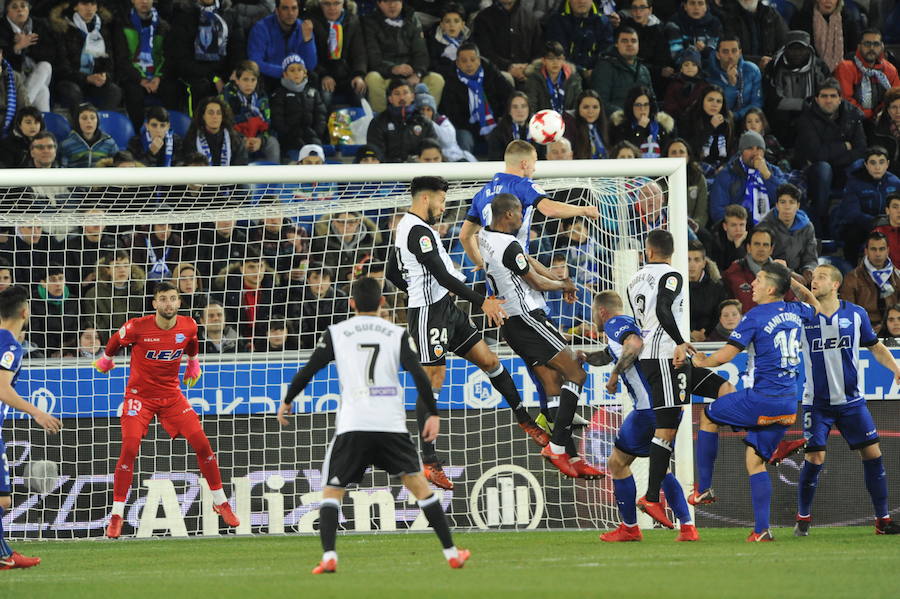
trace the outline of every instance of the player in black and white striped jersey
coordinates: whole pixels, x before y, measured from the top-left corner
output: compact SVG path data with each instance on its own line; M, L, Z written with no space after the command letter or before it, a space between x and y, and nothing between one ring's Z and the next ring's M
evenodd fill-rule
M550 438L537 425L522 405L520 396L512 377L483 340L480 332L468 316L457 307L453 295L467 300L475 307L480 307L490 322L500 325L506 316L501 300L486 298L465 285L463 275L457 270L441 242L440 236L432 226L439 220L445 209L448 182L440 177L417 177L411 183L412 206L398 223L386 272L387 279L408 294L408 326L410 334L418 346L419 358L429 376L435 398L440 395L446 372L446 354L451 352L478 366L488 376L491 383L502 395L513 412L519 425L539 445L545 446ZM422 450L426 479L445 489L453 489L453 483L447 478L437 457L434 443L422 440Z
M496 196L491 200L492 223L479 233L478 240L487 278L499 298L505 301L504 308L508 316L500 330L507 343L534 371L549 394L560 394L560 404L550 443L542 450L541 454L563 473L574 478L598 478L604 475L576 455L569 455L575 445L570 443L572 432L572 422L586 374L557 328L548 318L544 308L543 291L562 291L570 304L575 299L576 287L570 279L558 280L545 277L532 266L514 233L521 227L523 217L520 200L512 194L504 193Z
M313 574L334 573L337 567L336 536L341 501L347 486L360 481L369 465L377 466L392 475L401 477L402 482L417 499L420 507L441 541L445 557L452 568L461 568L469 557L469 551L456 548L438 496L431 491L421 471L421 464L407 429L403 387L397 374L401 367L411 374L418 392L417 410L428 414L422 433L423 438L434 439L439 431L439 417L428 378L418 361L415 344L403 328L378 317L382 296L380 283L371 277L360 277L352 285L350 305L357 315L327 328L306 365L295 376L278 411L280 425L287 425L292 402L319 371L334 360L340 381L341 393L335 424L335 435L328 449L323 467L325 483L320 511L320 535L324 553Z

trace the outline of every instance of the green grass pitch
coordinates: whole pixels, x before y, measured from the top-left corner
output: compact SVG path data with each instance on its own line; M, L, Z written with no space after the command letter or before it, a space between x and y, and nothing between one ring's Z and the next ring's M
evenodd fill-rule
M835 529L812 529L810 538L795 539L789 529L776 529L776 543L754 544L744 543L745 529L704 529L699 543L674 543L674 531L650 531L641 543L603 544L594 532L500 532L456 534L456 543L473 551L473 557L462 571L449 570L432 534L387 534L341 535L337 538L340 561L338 574L313 576L309 573L320 557L319 538L307 536L141 541L97 541L13 543L25 555L41 555L44 563L30 570L0 571L0 597L14 599L151 597L155 599L281 598L371 597L422 598L442 597L663 598L866 598L900 598L900 538L874 535L872 526Z

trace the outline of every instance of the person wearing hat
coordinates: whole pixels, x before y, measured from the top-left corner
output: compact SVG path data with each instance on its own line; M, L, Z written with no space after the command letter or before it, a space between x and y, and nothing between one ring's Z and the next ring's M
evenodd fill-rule
M829 77L827 66L816 54L811 42L809 34L804 31L794 30L788 32L784 47L777 51L765 70L763 80L763 92L765 103L765 110L772 132L780 139L794 139L794 121L800 113L805 99L815 94L816 87Z
M296 0L275 0L275 12L257 21L250 30L247 47L247 58L257 63L264 77L267 89L273 90L283 74L283 60L292 53L301 56L307 69L316 69L318 59L315 42L313 36L314 24L308 19L300 20L300 3Z
M380 155L375 147L367 144L359 147L355 155L353 163L356 164L380 164L381 160Z
M325 154L323 147L317 144L307 144L300 149L298 155L298 164L303 165L319 165L324 164Z
M447 116L438 113L435 99L428 91L426 86L420 84L416 86L415 105L420 114L432 122L442 153L446 161L450 162L465 161L475 162L477 160L472 153L461 149L457 141L457 133L454 125Z
M277 133L281 145L282 157L308 144L321 144L328 139L326 130L327 120L327 112L325 103L319 91L309 83L305 61L298 54L290 54L282 62L283 74L278 86L272 93L270 103L272 129Z
M667 87L663 101L663 110L670 115L684 115L688 108L694 104L703 94L709 85L704 79L702 71L702 61L700 53L697 49L691 46L679 54L677 61L678 71L671 80Z
M97 0L76 0L70 3L59 4L50 11L49 26L58 37L58 42L64 49L62 53L63 61L55 65L55 80L58 100L73 112L86 98L101 110L114 110L119 108L122 98L122 90L113 80L113 60L112 13L105 8L98 9Z
M777 187L786 181L784 175L778 167L765 161L765 141L761 135L753 131L746 131L740 138L738 145L738 152L715 177L710 196L710 219L714 222L724 218L725 207L731 204L738 204L744 206L748 213L748 225L757 225L775 204Z
M384 158L385 162L396 163L408 161L410 157L415 155L420 144L426 139L438 140L433 125L434 124L415 109L413 92L407 80L399 78L390 81L387 92L388 107L372 119L367 130L367 140Z

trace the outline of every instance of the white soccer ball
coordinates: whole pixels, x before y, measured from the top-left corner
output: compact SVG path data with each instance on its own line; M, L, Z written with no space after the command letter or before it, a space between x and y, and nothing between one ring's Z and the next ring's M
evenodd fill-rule
M558 112L548 109L538 111L532 116L529 123L529 131L532 139L537 143L544 145L552 143L558 140L563 136L565 129L563 118Z
M47 460L30 461L25 465L24 474L27 484L30 490L36 493L43 494L50 492L53 488L59 476L59 470L58 466L55 462Z

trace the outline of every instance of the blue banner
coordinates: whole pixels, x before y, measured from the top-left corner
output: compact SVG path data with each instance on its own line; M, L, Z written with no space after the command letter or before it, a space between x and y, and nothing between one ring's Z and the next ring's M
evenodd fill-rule
M203 375L194 389L182 388L185 395L200 414L238 415L275 412L292 378L303 362L251 362L207 363L203 365ZM117 417L121 408L128 367L118 367L106 376L86 366L63 368L23 368L16 387L20 394L42 408L61 418ZM501 396L495 391L484 373L464 360L453 357L448 359L446 381L438 405L440 409L486 409L506 406ZM335 368L332 364L318 375L296 401L298 412L319 412L335 410L339 394L339 387ZM900 399L900 392L889 371L878 364L866 349L860 352L860 376L867 400ZM589 405L615 404L620 400L604 390L610 369L609 365L602 368L590 368L583 399ZM526 406L539 406L538 394L520 358L506 358L501 361L512 374ZM741 389L747 357L743 352L731 363L718 367L717 372ZM414 410L416 397L414 385L407 373L403 372L400 379L407 390L406 402L408 410ZM896 358L900 350L893 350Z

